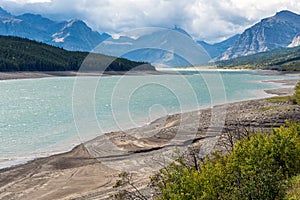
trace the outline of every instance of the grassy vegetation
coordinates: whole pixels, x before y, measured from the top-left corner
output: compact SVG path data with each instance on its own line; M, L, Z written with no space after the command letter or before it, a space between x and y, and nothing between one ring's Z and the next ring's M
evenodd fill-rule
M291 102L292 101L292 97L290 96L276 96L268 98L268 101L276 103L285 102Z
M291 96L277 96L268 98L268 101L276 103L285 102L289 102L300 105L300 82L298 82L295 88L295 93Z
M198 170L183 163L180 159L176 162L171 164L165 169L161 170L162 180L159 187L162 194L158 199L176 199L180 200L201 199L264 199L284 199L287 180L299 174L300 172L300 124L290 123L285 127L281 127L268 133L256 133L251 135L236 143L233 148L230 154L215 153L213 157L207 157L205 161L201 163L200 169ZM288 195L294 195L293 192Z
M4 72L9 71L65 71L72 70L77 71L80 67L87 55L91 55L87 52L75 52L67 51L63 49L27 39L9 36L0 36L0 71ZM97 70L102 69L106 71L128 71L133 69L148 70L155 70L155 68L149 64L141 62L136 62L121 58L117 58L98 54L92 54L89 67L86 70ZM143 65L143 68L137 68L135 67Z
M300 47L296 47L292 48L281 48L265 52L259 53L252 55L240 57L233 59L225 61L222 61L216 62L217 67L222 68L232 68L255 69L269 69L283 71L300 71Z

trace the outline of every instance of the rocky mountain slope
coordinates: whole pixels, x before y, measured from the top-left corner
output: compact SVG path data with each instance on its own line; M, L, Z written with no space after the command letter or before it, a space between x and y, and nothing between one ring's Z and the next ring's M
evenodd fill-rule
M258 23L251 27L245 30L236 41L219 59L220 60L226 60L242 56L245 56L278 48L282 47L286 47L291 44L294 38L300 31L300 15L294 13L289 11L282 11L275 14L277 15L267 18L263 19Z

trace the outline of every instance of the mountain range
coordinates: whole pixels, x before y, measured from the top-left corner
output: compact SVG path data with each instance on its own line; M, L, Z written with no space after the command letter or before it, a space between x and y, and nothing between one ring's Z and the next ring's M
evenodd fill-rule
M192 39L192 37L184 30L176 26L172 29L161 30L154 34L147 33L143 35L143 30L138 37L127 36L126 34L118 37L113 37L106 33L100 33L91 29L86 23L79 19L75 19L68 21L54 21L37 14L28 13L17 16L11 14L0 7L0 35L5 35L16 36L30 39L42 42L69 50L76 51L91 51L105 40L105 51L99 53L115 56L121 56L131 60L148 62L153 63L159 63L170 66L185 66L191 64L203 64L201 63L191 63L171 49L175 42L181 45L185 45L184 41L174 38L174 34L170 34L170 31L180 33L186 37ZM300 45L300 15L289 11L281 11L272 16L264 19L245 30L243 33L235 35L222 42L210 44L204 41L196 41L207 53L209 58L214 61L221 60L225 60L272 50L273 49L284 47L294 47ZM141 47L146 46L153 41L162 43L167 51L162 49L144 48L140 48L129 52L125 51L130 49L132 45ZM126 53L120 55L121 52Z
M116 38L116 36L109 38L93 50L98 53L112 55L119 57L123 57L132 60L142 62L142 61L151 63L157 66L164 67L173 66L171 67L180 66L184 66L199 65L208 63L211 58L207 55L206 51L197 44L188 33L179 27L175 26L173 29L159 28L152 27L132 30L127 32L124 32Z
M39 15L28 13L22 15L16 16L12 15L8 12L1 8L0 9L0 35L7 36L16 36L30 39L42 42L69 50L78 51L90 51L101 42L111 36L105 33L101 34L93 30L87 26L85 22L76 19L68 21L57 22L41 16Z

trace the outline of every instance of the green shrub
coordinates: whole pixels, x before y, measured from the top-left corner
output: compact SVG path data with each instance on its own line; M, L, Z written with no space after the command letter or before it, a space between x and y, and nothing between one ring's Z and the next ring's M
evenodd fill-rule
M225 155L219 153L215 153L212 158L208 158L202 163L199 171L188 167L181 162L171 164L166 169L162 170L162 176L163 180L159 187L162 194L158 199L238 199L282 199L284 195L285 191L286 180L300 172L300 124L290 123L285 127L276 128L270 133L257 133L252 135L247 139L237 142L234 147L232 153Z
M300 104L300 83L299 81L295 88L295 92L293 96L292 97L294 102L298 104L299 106Z
M163 178L163 180L159 185L159 187L162 192L162 194L161 199L186 200L190 200L197 199L198 196L201 196L201 190L198 190L198 186L199 188L201 184L199 177L199 171L196 170L185 165L181 159L178 159L176 162L172 163L164 169L160 171Z
M297 176L296 176L290 179L289 182L288 187L285 198L283 199L290 200L295 200L300 199L300 175L299 175Z

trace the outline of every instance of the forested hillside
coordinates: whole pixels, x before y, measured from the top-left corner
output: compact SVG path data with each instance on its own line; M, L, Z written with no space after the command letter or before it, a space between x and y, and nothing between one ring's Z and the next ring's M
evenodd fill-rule
M281 48L273 50L266 52L256 54L242 57L235 58L230 60L216 62L217 67L222 68L237 68L260 69L270 69L284 71L300 71L300 46L292 48Z
M68 51L63 49L27 39L20 38L16 37L6 36L0 36L0 71L4 72L5 71L66 71L73 70L77 71L86 57L90 53L84 52L76 52ZM106 71L128 71L134 69L138 66L143 65L143 68L140 67L135 69L146 70L155 70L155 68L149 64L141 62L136 62L121 58L116 58L99 54L93 54L92 58L95 62L93 64L89 69L94 70L106 69ZM106 63L110 63L110 65L106 68ZM111 64L109 61L113 61Z

